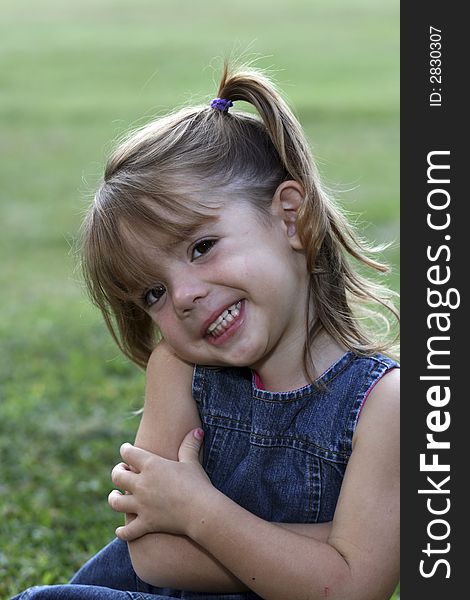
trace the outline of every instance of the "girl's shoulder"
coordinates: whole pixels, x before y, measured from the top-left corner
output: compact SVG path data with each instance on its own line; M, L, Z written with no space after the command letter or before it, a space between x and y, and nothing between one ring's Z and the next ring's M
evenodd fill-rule
M344 370L350 385L357 385L364 388L367 397L382 378L391 372L400 370L400 364L394 359L381 353L377 353L372 355L362 355L352 352L347 352L345 356L347 359ZM398 376L394 375L394 380Z
M397 365L388 369L375 382L369 391L363 402L359 412L357 426L354 433L353 440L353 449L359 438L363 440L368 438L372 433L375 435L396 435L396 439L399 440L400 408L400 371L398 363L394 363Z
M400 364L394 359L381 353L377 353L369 356L355 355L350 367L350 375L352 388L355 380L359 390L357 403L355 409L354 437L356 437L358 422L364 421L364 414L372 411L379 419L382 412L390 409L392 405L396 408L391 410L397 410L399 406L400 376ZM373 405L372 409L368 408Z

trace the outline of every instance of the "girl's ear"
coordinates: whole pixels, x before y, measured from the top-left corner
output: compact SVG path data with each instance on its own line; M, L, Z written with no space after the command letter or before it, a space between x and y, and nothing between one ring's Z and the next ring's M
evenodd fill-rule
M282 219L289 242L292 248L296 250L304 250L298 235L297 228L297 221L298 211L304 199L305 194L302 185L294 180L289 180L281 183L276 190L274 194L271 207L274 214L278 215Z

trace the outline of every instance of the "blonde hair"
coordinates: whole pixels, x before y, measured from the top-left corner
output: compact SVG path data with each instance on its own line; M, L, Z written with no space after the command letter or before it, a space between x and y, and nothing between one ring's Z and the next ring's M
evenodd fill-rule
M310 347L322 328L347 348L363 355L390 349L391 343L369 318L380 317L389 323L383 311L372 308L379 305L397 317L388 289L361 275L351 259L382 274L388 267L373 258L374 251L359 239L343 213L322 187L308 143L298 122L272 82L261 71L250 68L239 68L232 71L225 65L217 95L232 102L244 101L254 106L259 117L245 112L216 110L208 105L184 109L157 120L133 133L119 145L107 163L103 181L83 224L82 233L82 265L86 283L92 299L101 310L110 332L124 354L140 366L145 366L159 336L152 319L135 300L135 294L152 280L151 267L132 239L134 232L151 244L157 230L182 240L194 229L212 217L211 205L202 199L223 192L223 198L242 195L261 211L267 212L276 188L284 181L293 179L302 185L305 195L297 217L297 229L304 248L310 277L309 300L306 310L306 340L304 356L304 370L312 374ZM367 309L367 315L360 317L357 309L361 305Z

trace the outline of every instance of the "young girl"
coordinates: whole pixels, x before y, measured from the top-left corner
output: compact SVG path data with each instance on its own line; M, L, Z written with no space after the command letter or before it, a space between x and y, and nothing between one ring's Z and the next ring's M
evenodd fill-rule
M78 572L71 585L33 588L23 598L224 598L388 600L398 580L398 363L383 354L388 343L375 340L366 328L373 303L389 306L380 288L359 274L352 261L382 272L386 267L372 259L339 210L323 190L301 127L270 81L252 68L229 73L225 68L217 97L210 105L184 109L148 125L122 143L108 162L104 179L85 222L83 234L84 271L89 288L121 350L138 365L147 366L146 404L135 444L121 446L122 461L111 473L116 489L108 496L112 509L126 514L126 524L117 530L117 538ZM237 100L255 106L259 117L231 108ZM361 304L370 310L365 316L358 311Z

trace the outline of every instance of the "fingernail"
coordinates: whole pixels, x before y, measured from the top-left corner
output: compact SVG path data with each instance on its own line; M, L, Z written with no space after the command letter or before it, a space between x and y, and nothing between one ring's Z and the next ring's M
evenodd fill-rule
M202 440L204 437L204 431L200 428L198 428L194 430L194 437L199 440Z

